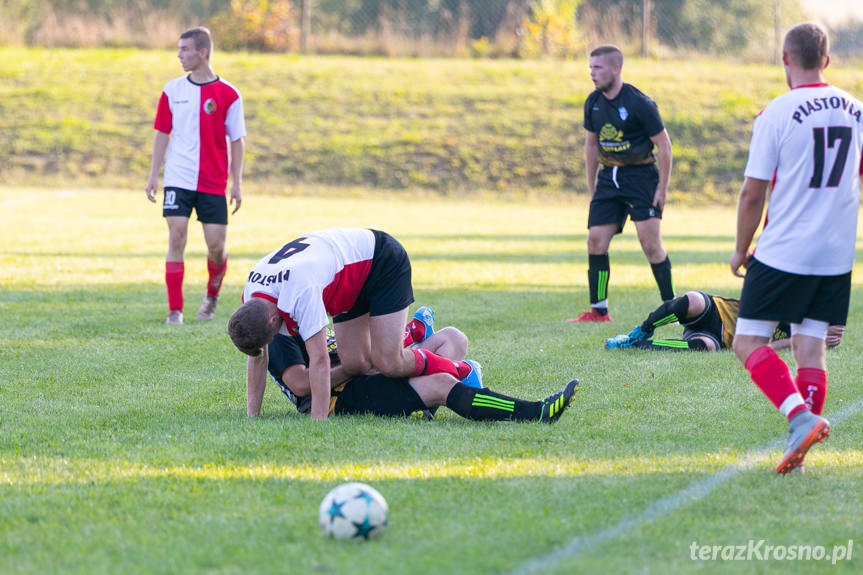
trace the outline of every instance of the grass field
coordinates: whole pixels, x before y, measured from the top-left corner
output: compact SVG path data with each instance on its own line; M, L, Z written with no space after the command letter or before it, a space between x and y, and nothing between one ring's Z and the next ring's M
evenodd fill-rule
M786 425L730 353L681 355L606 351L602 339L630 329L657 301L656 289L631 228L612 245L611 324L576 326L562 321L586 307L585 203L402 199L370 193L327 198L248 195L229 231L230 265L216 322L166 327L163 264L166 236L158 208L146 202L143 192L75 189L0 188L0 528L0 573L540 573L697 572L859 573L863 568L863 392L859 383L863 284L856 277L846 340L828 355L830 387L825 414L835 422L830 440L812 450L803 476L778 477L772 472ZM529 399L542 398L576 375L582 383L571 410L555 426L474 423L442 408L434 422L357 417L315 422L299 415L270 385L260 420L245 417L244 361L224 333L250 264L283 241L328 225L380 227L402 240L412 257L417 303L434 307L439 325L457 325L471 337L470 356L483 363L486 386ZM663 227L679 293L692 287L735 296L740 284L726 268L734 231L734 209L695 210L670 204ZM357 545L326 540L317 533L317 506L328 489L345 480L365 480L381 491L390 504L390 529L379 542ZM751 539L773 546L854 544L850 561L692 561L691 545L747 545ZM204 289L203 239L197 226L190 232L186 278L187 317L193 315Z

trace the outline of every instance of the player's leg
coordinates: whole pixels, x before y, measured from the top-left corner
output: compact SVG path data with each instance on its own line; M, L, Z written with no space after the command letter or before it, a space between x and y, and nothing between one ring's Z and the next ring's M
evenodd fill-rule
M735 354L750 374L753 381L784 416L788 419L790 428L789 442L782 459L776 469L777 473L788 473L801 465L806 454L811 446L827 437L830 425L827 420L811 412L799 391L797 384L793 381L787 364L780 358L775 350L768 345L777 322L738 317L733 347ZM741 315L750 311L743 307L746 301L746 284L741 299Z
M466 335L455 327L448 326L436 332L431 336L420 343L417 346L428 350L437 355L454 360L463 360L466 356L469 343Z
M636 227L637 234L642 250L651 266L652 271L663 301L667 301L674 298L674 294L670 259L662 244L661 231L661 219L657 217L651 217L644 220L634 222Z
M603 223L589 226L587 243L588 255L588 284L591 309L574 318L568 319L567 322L596 322L611 321L608 312L608 288L610 277L610 262L608 254L611 241L614 235L620 231L621 227L618 223Z
M216 195L198 193L197 209L198 218L202 223L204 236L208 251L207 260L208 279L206 292L201 306L197 312L196 319L200 321L208 321L214 318L222 282L227 269L227 260L228 256L226 244L227 228L227 205L225 197Z
M182 314L184 305L183 292L184 268L184 252L187 240L187 234L189 218L182 216L169 216L165 218L168 227L169 237L165 268L165 280L167 292L169 311L166 323L173 324L183 324L183 318Z
M400 311L381 315L370 315L369 325L371 344L371 361L375 368L389 377L412 377L443 372L448 373L459 379L466 377L472 369L470 365L462 361L451 360L421 348L406 349L403 345L403 328L407 315L407 307Z
M638 238L643 252L649 262L663 302L674 298L671 265L668 255L662 245L661 230L662 209L653 204L660 173L654 165L629 168L621 176L621 190L628 202L629 215L635 224Z
M607 349L624 348L635 346L647 349L680 349L713 351L718 345L710 338L694 338L690 341L679 343L684 340L650 340L656 328L673 323L691 321L698 322L705 312L710 309L711 303L708 295L702 292L692 291L681 296L664 302L648 315L646 319L627 334L622 334L605 340Z
M791 346L797 369L795 383L805 402L812 412L821 416L826 396L827 384L827 377L825 357L827 326L827 322L804 319L801 324L792 324Z
M444 405L464 418L480 421L541 421L549 423L555 422L570 404L578 382L574 379L560 391L541 401L528 401L498 393L488 388L474 388L461 383L449 374L440 373L434 375L410 378L409 383L429 409Z
M208 278L205 296L196 316L196 320L203 321L212 320L215 315L218 299L222 283L227 270L226 225L206 223L203 227L205 241L208 249L207 264Z
M338 356L344 370L349 374L364 374L372 369L370 326L369 314L367 313L345 321L334 321L335 338L338 343Z
M631 347L655 351L716 351L720 348L716 339L706 334L704 335L694 335L680 339L650 339L638 341Z

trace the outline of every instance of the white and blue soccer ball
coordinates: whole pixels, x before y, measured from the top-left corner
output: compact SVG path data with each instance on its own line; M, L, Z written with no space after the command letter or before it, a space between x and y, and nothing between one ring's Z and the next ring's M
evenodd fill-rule
M340 485L331 490L322 500L319 510L319 523L322 531L325 535L338 539L367 540L381 536L387 528L388 518L388 506L385 499L377 490L363 483L353 482Z

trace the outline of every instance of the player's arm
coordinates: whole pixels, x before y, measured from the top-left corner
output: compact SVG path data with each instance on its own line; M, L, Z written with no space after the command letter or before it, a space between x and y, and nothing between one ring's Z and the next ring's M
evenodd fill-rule
M598 169L598 143L596 133L585 129L585 163L587 183L589 198L593 198L596 188L596 180Z
M233 215L240 208L242 201L242 195L241 191L244 155L244 138L240 138L230 143L231 157L231 162L230 167L232 182L230 202L234 207L231 213Z
M266 345L258 356L249 356L247 359L247 416L256 417L260 415L261 406L266 386L267 369L269 358L268 351L268 347Z
M146 194L148 199L155 204L156 201L156 195L159 186L158 181L159 174L169 142L170 138L169 134L156 130L153 143L151 162L151 168L146 188Z
M659 180L653 201L653 205L663 210L666 200L668 186L672 169L672 146L670 138L666 129L663 130L650 138L656 147L657 166L659 173Z
M312 400L311 409L311 418L316 419L326 420L329 412L331 382L330 381L330 363L326 340L326 332L324 328L304 341L309 359L309 383Z
M762 180L746 177L739 195L737 213L737 227L735 249L730 259L731 270L734 275L740 277L744 275L740 268L745 266L749 254L749 250L756 231L761 221L769 182L766 180Z

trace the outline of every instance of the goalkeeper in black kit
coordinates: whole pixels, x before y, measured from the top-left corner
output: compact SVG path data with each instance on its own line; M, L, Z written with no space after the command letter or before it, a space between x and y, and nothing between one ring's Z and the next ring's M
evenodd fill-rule
M713 295L700 291L691 291L681 296L665 302L648 315L644 321L627 334L622 334L605 340L607 349L626 348L634 348L670 351L715 351L731 348L738 314L739 300ZM786 323L780 323L774 332L771 345L775 350L790 347L790 326ZM682 339L661 339L653 338L655 330L659 327L676 323L682 325L684 329ZM840 344L844 331L844 325L831 325L828 329L826 341L827 347L834 347Z

